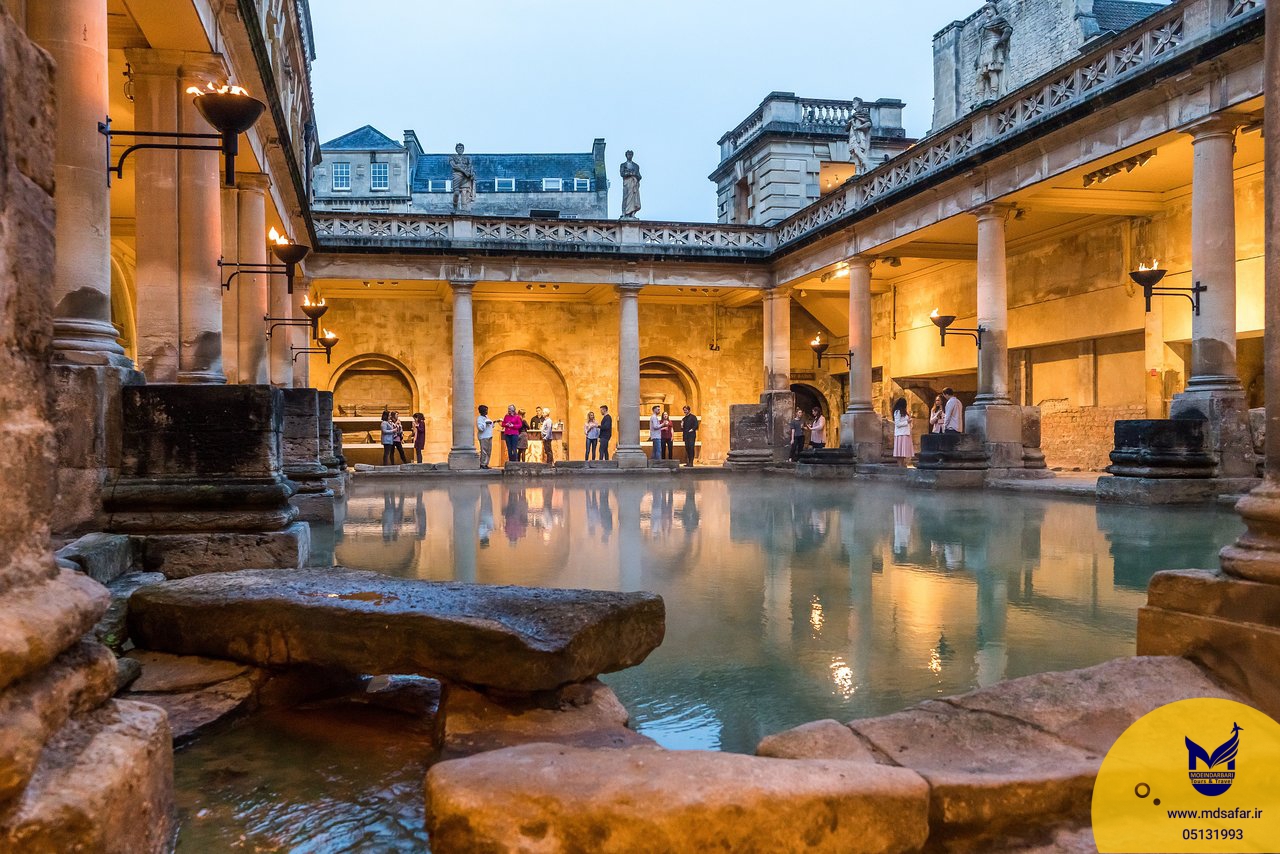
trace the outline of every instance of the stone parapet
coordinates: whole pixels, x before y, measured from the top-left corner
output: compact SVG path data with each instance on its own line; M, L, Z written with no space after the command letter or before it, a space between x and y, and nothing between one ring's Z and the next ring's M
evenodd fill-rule
M921 436L918 458L918 470L949 469L983 471L988 468L987 453L982 437L969 433L929 433Z
M1145 419L1116 421L1114 429L1115 445L1110 455L1112 463L1106 470L1117 477L1154 479L1175 478L1212 478L1216 472L1215 460L1206 447L1206 421L1202 418L1181 418L1177 419Z

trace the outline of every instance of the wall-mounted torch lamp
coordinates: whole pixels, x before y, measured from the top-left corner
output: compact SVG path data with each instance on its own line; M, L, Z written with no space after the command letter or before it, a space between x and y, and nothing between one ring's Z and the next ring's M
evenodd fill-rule
M326 364L331 363L331 352L334 346L338 343L339 339L332 331L326 329L321 336L317 338L315 343L319 344L319 347L289 347L293 353L293 361L296 361L299 355L306 353L324 353L326 358Z
M829 343L821 340L821 333L817 333L813 340L809 342L810 347L816 355L819 366L821 365L823 358L827 358L843 360L851 367L852 361L852 350L847 354L832 354L828 355L826 352L829 347Z
M1158 261L1152 260L1150 267L1141 262L1138 270L1129 273L1132 280L1143 288L1146 312L1151 313L1152 296L1183 296L1190 300L1196 317L1200 315L1200 295L1207 290L1207 286L1197 281L1190 287L1183 288L1171 287L1156 287L1166 274L1167 270L1159 268Z
M307 319L274 317L264 314L264 322L268 325L266 337L269 341L276 327L310 327L313 340L320 340L319 327L319 319L327 312L328 308L323 298L314 302L310 300L309 295L305 295L300 308Z
M221 285L224 289L229 290L233 280L241 273L251 273L270 274L283 272L286 277L288 293L293 294L293 285L296 274L296 267L310 252L309 246L291 241L272 227L268 235L269 246L272 253L280 262L254 265L227 261L220 258L217 263L219 267L233 268L234 270Z
M960 334L973 337L979 351L982 345L982 336L986 329L980 325L974 328L953 328L952 325L956 319L954 315L940 315L936 307L930 314L930 320L940 329L940 340L941 346L945 347L945 342L948 334Z
M110 116L98 124L98 130L106 139L107 182L110 187L112 173L122 178L124 161L133 151L149 149L172 150L205 150L218 151L223 154L226 184L233 185L235 181L235 158L238 151L238 136L251 128L265 109L265 103L252 97L242 87L227 85L217 88L209 83L206 88L190 87L186 92L195 96L194 104L201 115L217 132L212 134L159 131L128 131L112 129ZM144 142L130 145L113 165L112 144L115 136L150 139L219 140L217 145L208 144Z

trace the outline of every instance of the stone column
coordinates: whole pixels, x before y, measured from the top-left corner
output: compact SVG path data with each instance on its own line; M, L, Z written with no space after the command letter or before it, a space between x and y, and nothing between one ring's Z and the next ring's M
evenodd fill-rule
M304 354L297 354L297 359L293 363L293 388L310 388L310 359L320 354ZM290 298L290 315L295 318L306 318L301 309L303 299L310 291L310 280L298 276L294 283L294 291ZM288 333L286 337L291 340L291 346L296 348L319 347L312 341L310 327L289 327L279 330Z
M263 317L268 314L269 300L267 275L242 273L234 279L231 292L223 299L234 299L237 309L237 335L236 346L238 377L239 383L268 384L270 379ZM266 240L265 194L270 187L270 177L262 173L245 173L237 172L237 242L239 263L258 266L268 263Z
M449 282L453 294L452 379L453 406L452 413L452 446L448 456L448 467L453 470L479 469L479 460L475 442L476 433L475 372L472 293L476 281L468 279L456 279Z
M328 487L326 480L329 472L320 460L320 428L318 397L317 392L310 388L283 389L282 448L283 473L297 487L289 502L298 510L298 518L304 521L333 523L334 519L334 491Z
M790 392L790 357L791 353L790 330L790 288L771 288L763 293L764 324L765 391Z
M55 359L77 363L133 367L117 340L118 333L111 321L110 248L110 211L103 138L96 131L96 123L105 120L108 111L107 8L101 0L46 0L28 4L27 30L32 38L52 56L57 68L54 87L57 129L53 160L56 185L55 268L53 279Z
M1023 468L1022 410L1012 404L1009 392L1009 359L1007 341L1008 319L1008 296L1005 225L1013 206L1006 204L990 204L973 211L977 221L977 323L983 329L981 349L977 352L978 372L978 388L974 404L965 415L965 431L978 436L984 445L990 467L998 469ZM957 338L957 343L968 343L965 339Z
M647 464L647 458L639 442L640 414L640 360L638 298L641 285L637 283L625 283L618 286L619 300L619 359L617 421L618 444L614 457L620 468L644 468Z
M1252 477L1256 471L1245 395L1238 377L1236 361L1236 257L1233 160L1235 132L1240 123L1238 116L1213 116L1189 129L1193 145L1192 227L1192 280L1208 288L1201 296L1201 314L1192 317L1192 355L1185 392L1176 395L1169 409L1172 418L1196 415L1206 418L1206 447L1218 463L1217 474L1222 477Z
M220 157L215 151L140 151L125 166L136 171L138 361L152 382L225 383L222 367L222 313L218 258L221 238ZM225 73L220 56L176 51L129 49L125 54L135 73L135 123L138 130L207 133L212 130L195 109L192 96L184 94L186 87L224 79Z
M270 379L271 384L280 387L292 387L294 383L294 364L291 351L292 333L288 327L280 327L272 335L268 343L268 355ZM290 318L294 316L292 296L287 292L287 279L282 275L272 275L267 277L266 287L269 295L269 313L271 317Z
M850 360L848 405L841 419L840 447L852 450L858 462L875 463L881 460L883 441L883 430L881 420L872 403L872 336L871 283L872 259L854 256L849 262L849 350Z

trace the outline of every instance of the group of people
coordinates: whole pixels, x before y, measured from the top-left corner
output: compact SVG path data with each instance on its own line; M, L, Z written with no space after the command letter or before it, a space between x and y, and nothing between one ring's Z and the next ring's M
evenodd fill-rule
M397 411L383 410L381 415L380 438L383 449L382 465L394 465L395 454L398 453L401 463L407 463L404 447L404 428ZM423 413L413 413L412 435L413 447L416 463L422 463L425 444L425 417Z
M668 412L658 405L654 405L651 410L649 425L649 437L652 447L651 459L674 459L674 425ZM697 444L697 435L700 424L699 418L693 415L689 406L684 406L680 425L685 455L685 465L689 467L694 466Z
M505 447L507 462L539 461L548 464L554 463L556 423L549 408L537 407L533 419L525 420L525 410L519 410L511 403L501 421L495 421L489 417L488 405L479 405L476 425L481 469L490 469L494 429L498 429ZM594 411L588 412L584 428L586 440L586 460L608 460L613 431L613 419L606 405L602 405L598 422ZM540 453L540 459L531 459L530 450Z
M826 420L818 406L814 406L811 411L813 417L807 418L803 408L797 408L789 424L789 436L790 450L789 459L793 462L797 461L805 447L806 439L810 448L819 449L825 448L826 436Z
M807 439L810 448L825 448L825 434L826 422L819 407L812 408L812 418L807 420L803 410L797 408L789 426L790 460L797 461ZM935 399L930 412L929 421L931 433L963 433L963 406L951 387L946 387ZM892 418L894 430L893 456L900 466L906 466L915 455L911 419L906 398L901 396L893 403Z

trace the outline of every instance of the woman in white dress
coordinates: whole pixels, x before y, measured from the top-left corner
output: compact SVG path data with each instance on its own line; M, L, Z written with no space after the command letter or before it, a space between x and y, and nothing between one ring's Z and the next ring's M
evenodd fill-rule
M911 419L907 411L907 402L905 398L900 398L894 403L893 410L894 436L893 455L901 467L906 467L914 454Z

